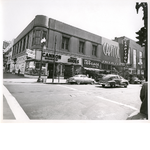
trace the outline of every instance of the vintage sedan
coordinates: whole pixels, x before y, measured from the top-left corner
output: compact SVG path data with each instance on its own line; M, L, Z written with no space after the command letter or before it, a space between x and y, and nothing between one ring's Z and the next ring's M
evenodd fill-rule
M103 86L103 87L107 86L112 87L120 86L127 87L129 84L128 80L125 79L121 76L113 74L109 74L105 75L102 79L103 80L100 80L99 84Z
M91 83L89 84L94 84L95 82L95 80L86 76L87 75L79 74L77 75L76 75L67 79L66 82L69 83L77 83L78 85L82 83L86 84Z
M130 84L141 84L143 82L141 80L136 77L132 77L130 81L129 80Z

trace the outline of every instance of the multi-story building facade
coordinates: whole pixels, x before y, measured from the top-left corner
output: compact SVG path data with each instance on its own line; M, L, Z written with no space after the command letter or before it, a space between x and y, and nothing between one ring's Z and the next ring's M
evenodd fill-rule
M120 65L120 61L119 46L118 42L113 41L109 40L97 35L88 32L66 24L44 16L38 15L20 34L15 40L14 42L12 58L14 60L16 60L16 67L16 73L19 68L22 74L26 76L38 76L39 72L40 61L41 55L41 39L44 38L46 39L46 48L42 54L42 75L46 75L48 72L48 77L52 77L54 57L54 50L56 58L55 61L56 68L55 73L59 72L60 77L67 77L73 75L77 73L81 73L86 70L108 71L112 71L113 67ZM56 41L56 47L54 46Z
M4 52L3 59L3 66L5 67L5 71L9 72L13 72L12 71L14 67L14 65L12 63L12 56L13 48L14 40L11 41L6 43L10 43L6 45L8 46L5 47L5 49L3 49L3 54Z
M145 67L144 69L145 63L144 59L145 53L145 49L146 48L142 47L134 41L124 36L122 37L115 37L115 41L117 41L120 45L120 50L121 62L123 62L123 42L124 40L128 40L129 41L128 54L128 59L126 64L126 68L127 72L125 73L131 73L129 74L135 75L140 77L144 75L144 71Z
M100 36L80 29L61 22L41 15L37 15L29 24L18 36L14 41L12 56L12 62L11 62L14 67L16 74L19 69L24 76L34 77L38 77L40 69L40 63L42 57L42 76L48 76L48 78L52 78L54 67L55 69L55 76L60 75L58 76L66 78L75 74L81 73L85 73L89 71L95 71L103 73L114 73L117 69L117 72L122 71L122 67L125 65L122 62L122 56L121 39L119 38L114 40L110 40ZM138 59L139 56L143 57L143 50L142 53L135 52L137 57L136 58L136 63L132 68L137 67ZM46 44L44 50L41 46L41 41L44 37L46 40ZM132 39L130 44L135 45ZM130 60L130 65L135 58ZM134 48L137 50L137 47ZM129 57L133 57L132 55Z

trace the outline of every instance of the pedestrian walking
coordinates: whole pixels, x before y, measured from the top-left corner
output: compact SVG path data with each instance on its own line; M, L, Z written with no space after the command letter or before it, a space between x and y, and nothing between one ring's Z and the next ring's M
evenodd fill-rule
M140 98L142 102L141 104L140 111L141 112L138 112L136 111L135 115L132 116L127 118L127 120L144 120L148 119L148 82L144 82L141 89L140 94Z
M140 98L142 102L140 110L140 113L144 114L148 120L148 82L144 82L146 83L143 83L140 93Z
M20 74L20 68L18 71L18 77Z

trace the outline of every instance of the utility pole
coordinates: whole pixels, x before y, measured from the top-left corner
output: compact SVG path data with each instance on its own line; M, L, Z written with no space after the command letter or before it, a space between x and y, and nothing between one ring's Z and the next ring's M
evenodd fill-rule
M52 83L54 83L55 71L55 61L56 49L56 37L55 35L55 40L54 49L54 53L53 66L53 74Z

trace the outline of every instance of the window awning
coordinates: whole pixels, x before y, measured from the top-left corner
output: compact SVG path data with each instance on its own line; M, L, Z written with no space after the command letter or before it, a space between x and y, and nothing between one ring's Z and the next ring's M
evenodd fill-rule
M84 67L85 70L96 71L105 71L101 69L91 68Z

